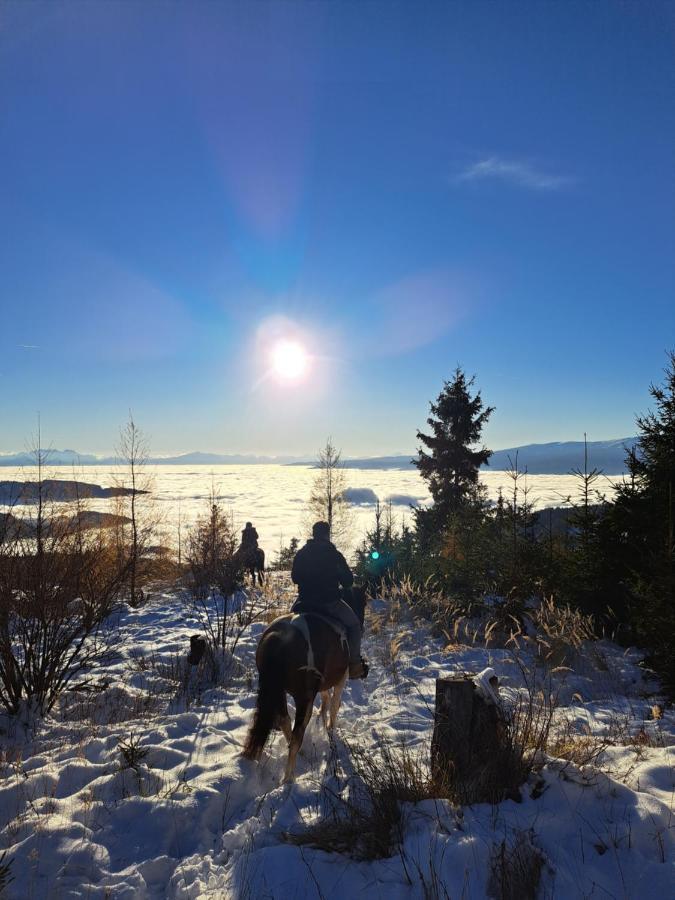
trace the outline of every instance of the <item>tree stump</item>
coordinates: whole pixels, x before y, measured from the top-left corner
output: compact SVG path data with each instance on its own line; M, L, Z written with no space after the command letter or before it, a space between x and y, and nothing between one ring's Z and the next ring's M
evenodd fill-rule
M437 679L434 724L431 748L431 767L433 780L452 797L462 803L481 802L498 802L508 790L509 774L508 762L510 755L502 711L482 697L469 677L457 677L449 679Z
M190 639L190 650L187 659L188 664L192 666L197 666L201 661L206 650L207 644L205 638L199 635L193 635Z

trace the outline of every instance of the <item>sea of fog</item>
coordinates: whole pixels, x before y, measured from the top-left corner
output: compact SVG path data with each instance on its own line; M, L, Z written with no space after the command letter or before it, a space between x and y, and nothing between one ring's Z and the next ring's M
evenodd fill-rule
M239 530L250 519L260 534L260 544L271 559L282 541L286 544L294 535L303 540L308 530L307 500L318 471L310 466L257 465L223 465L214 467L200 466L146 466L151 486L151 501L159 518L162 542L176 545L179 523L186 529L198 516L206 513L212 490ZM345 479L351 495L363 501L352 505L351 545L356 546L373 522L374 504L373 495L385 504L391 498L396 521L411 520L410 504L422 505L430 499L425 485L415 469L406 470L345 470ZM528 498L537 508L566 505L579 489L576 479L569 475L529 475L518 483L528 487ZM84 481L106 487L125 483L126 473L124 467L106 466L87 466L75 470L71 467L49 467L43 477ZM506 494L512 491L512 482L507 473L502 471L480 473L491 500L497 499L500 488ZM16 468L0 468L0 480L35 480L35 469L31 467ZM110 500L89 500L86 507L97 510L115 511ZM620 479L604 477L597 484L600 490L610 496L612 483Z

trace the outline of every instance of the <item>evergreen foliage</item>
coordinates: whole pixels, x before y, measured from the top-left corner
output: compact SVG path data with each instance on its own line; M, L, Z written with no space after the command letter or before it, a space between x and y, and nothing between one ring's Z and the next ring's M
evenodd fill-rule
M283 571L290 570L295 556L299 548L299 539L293 536L287 546L282 545L277 553L277 558L272 565L272 569L276 571Z
M663 385L650 387L654 409L636 419L640 436L636 447L627 453L628 475L616 490L612 503L600 490L602 471L589 465L588 453L571 473L577 480L576 495L565 498L570 510L554 522L553 509L536 514L528 497L527 472L519 469L517 458L511 461L511 488L490 508L479 483L479 468L490 459L490 451L480 444L482 429L492 412L459 367L431 406L430 433L416 435L422 444L417 465L429 488L434 503L427 509L413 509L414 529L396 529L377 506L375 523L358 554L360 575L368 578L412 581L420 585L432 583L445 595L470 604L490 594L519 604L534 596L554 598L556 604L569 604L640 645L651 652L651 661L668 689L675 691L675 354L671 351Z
M200 597L207 597L214 587L218 589L224 597L229 595L236 585L236 566L233 559L237 545L237 537L231 519L223 510L218 502L212 488L208 514L197 519L189 534L187 558L190 572L190 587L192 592Z
M435 508L441 519L465 506L482 498L479 482L479 471L481 466L488 462L491 452L485 446L475 449L481 438L482 431L495 407L483 407L480 391L472 395L471 391L476 377L468 378L459 366L452 381L446 382L435 403L430 403L431 415L427 420L431 433L417 432L417 437L427 449L419 448L419 458L414 462L429 487Z
M663 386L649 386L655 409L636 419L640 434L636 448L627 454L628 477L618 487L615 501L609 509L602 533L603 562L606 579L616 589L621 605L619 611L632 627L636 640L652 650L654 664L671 689L675 689L675 552L674 533L675 511L675 352L670 352Z
M428 509L413 509L414 528L397 528L389 511L377 506L374 525L357 554L359 575L376 584L385 580L431 587L469 613L486 598L499 599L512 618L532 597L593 616L598 625L608 627L651 652L651 661L666 688L675 692L675 353L670 353L664 384L649 388L655 408L637 419L640 440L627 457L628 474L609 500L601 490L602 471L589 465L588 452L571 473L576 479L576 494L566 498L567 510L546 510L536 513L528 497L527 471L520 470L517 459L511 460L510 487L489 507L479 483L479 468L490 458L490 451L480 445L481 431L492 412L460 368L431 406L430 433L417 435L423 445L417 465L431 492L433 503Z

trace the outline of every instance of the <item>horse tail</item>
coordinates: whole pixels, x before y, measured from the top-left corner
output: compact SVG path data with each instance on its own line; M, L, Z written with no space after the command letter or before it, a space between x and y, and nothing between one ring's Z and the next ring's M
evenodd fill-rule
M259 674L259 685L253 722L249 731L242 754L244 758L255 760L259 759L270 733L275 726L279 717L284 714L285 692L285 646L284 634L272 633L264 637L260 650L260 657L258 662Z

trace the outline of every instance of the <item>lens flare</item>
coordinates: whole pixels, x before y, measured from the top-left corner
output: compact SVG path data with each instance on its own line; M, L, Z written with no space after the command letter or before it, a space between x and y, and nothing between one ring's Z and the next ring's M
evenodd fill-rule
M303 346L296 341L282 340L275 344L272 350L272 368L276 376L284 381L297 381L306 373L308 366L308 356Z

